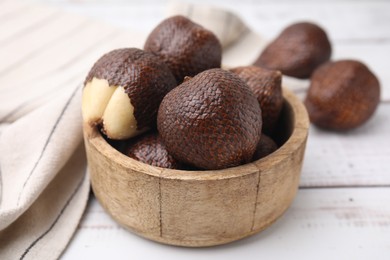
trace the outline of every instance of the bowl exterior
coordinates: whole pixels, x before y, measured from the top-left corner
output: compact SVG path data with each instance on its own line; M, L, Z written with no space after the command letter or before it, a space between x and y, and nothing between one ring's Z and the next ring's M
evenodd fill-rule
M301 102L289 90L284 90L285 99L289 105L288 113L291 121L292 132L290 138L273 154L252 163L237 167L215 171L182 171L158 168L144 164L127 157L108 145L96 128L84 124L84 137L93 191L103 207L115 220L128 229L146 238L168 244L194 247L209 246L228 243L259 232L277 220L291 204L297 191L306 143L309 123L306 111Z

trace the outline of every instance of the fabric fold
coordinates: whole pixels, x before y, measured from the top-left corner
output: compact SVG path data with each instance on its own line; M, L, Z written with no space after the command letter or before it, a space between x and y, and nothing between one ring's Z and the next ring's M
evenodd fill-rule
M5 229L0 232L0 253L1 259L57 259L71 238L78 225L87 202L90 187L88 175L86 175L86 161L83 143L80 143L72 156L63 167L56 175L55 179L51 182L32 205L15 221Z
M2 132L0 139L0 159L2 179L0 213L0 230L4 229L24 212L36 199L72 155L75 150L82 140L80 106L81 92L79 86L70 92L55 99L7 126Z

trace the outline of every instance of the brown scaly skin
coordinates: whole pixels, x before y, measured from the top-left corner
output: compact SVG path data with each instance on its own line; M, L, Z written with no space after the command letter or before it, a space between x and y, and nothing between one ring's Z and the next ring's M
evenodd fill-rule
M359 126L366 122L374 113L380 101L380 85L378 80L374 74L363 64L357 61L349 60L343 60L335 62L329 62L323 65L316 70L311 78L311 84L309 88L305 102L310 118L311 122L320 127L335 130L348 130Z
M257 145L257 147L252 159L253 161L258 160L272 153L278 149L278 147L276 143L269 137L263 134L262 134L259 142Z
M134 159L150 165L165 168L176 169L180 168L181 164L166 150L166 147L157 133L152 132L141 136L132 141L129 146L125 152L126 155Z
M139 49L133 48L124 48L112 51L102 56L94 65L86 78L84 85L94 77L100 79L106 79L110 86L120 86L124 87L125 91L128 95L134 108L134 115L137 121L137 128L140 129L147 127L155 126L158 108L161 101L167 92L176 87L176 82L169 68L154 55Z
M294 24L283 30L279 36L266 47L255 62L254 65L274 70L279 70L285 75L300 78L309 78L313 71L320 65L330 59L331 55L331 45L325 31L317 25L306 22Z
M250 162L260 138L262 125L261 111L258 101L248 86L233 73L219 69L212 69L203 72L186 81L167 94L161 103L158 114L158 129L167 148L175 158L184 163L203 169L222 169Z
M241 78L250 88L254 93L260 105L262 111L263 123L263 132L270 134L274 128L277 121L279 117L283 104L283 98L281 85L282 75L279 71L274 71L254 66L248 66L244 67L240 67L236 68L230 70Z
M173 16L160 23L149 35L143 48L157 55L168 65L175 77L178 83L182 82L185 76L193 76L205 70L213 68L217 68L221 67L222 49L220 42L212 32L207 30L201 26L182 16Z

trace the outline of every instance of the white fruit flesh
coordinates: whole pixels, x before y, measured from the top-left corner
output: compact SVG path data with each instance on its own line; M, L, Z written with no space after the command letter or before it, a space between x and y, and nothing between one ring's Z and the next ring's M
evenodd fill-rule
M100 123L105 109L111 97L116 89L116 87L109 87L109 84L107 80L94 78L86 84L83 90L82 103L82 113L84 121L91 125L96 125Z
M141 132L137 130L137 122L134 116L134 108L131 103L128 96L122 87L118 87L115 91L110 100L104 112L103 117L103 127L105 132L109 138L116 139L126 139L137 135Z
M145 131L147 129L141 130L137 130L137 122L134 116L134 108L128 96L125 92L123 87L109 86L108 80L104 80L93 78L92 81L88 82L83 91L82 106L83 120L92 126L102 123L103 129L108 138L119 140L130 138L135 136Z

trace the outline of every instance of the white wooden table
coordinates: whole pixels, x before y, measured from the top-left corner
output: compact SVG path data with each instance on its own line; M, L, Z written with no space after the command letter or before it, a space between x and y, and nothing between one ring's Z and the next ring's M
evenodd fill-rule
M311 20L320 24L327 30L334 46L333 59L350 58L362 60L378 75L382 85L381 103L374 117L364 127L345 133L328 132L311 127L299 191L293 204L283 217L268 229L257 235L223 246L199 249L181 248L163 245L143 239L123 229L108 216L93 197L74 237L61 258L66 259L196 259L200 257L218 259L390 259L390 72L390 2L382 1L281 1L221 1L196 1L211 4L235 11L254 31L269 39L276 36L284 27L295 21ZM57 8L101 21L123 29L135 29L146 35L165 15L166 1L149 0L127 2L123 1L107 2L90 0L72 1L53 1L43 1ZM92 64L97 55L116 43L104 45L104 41L118 42L118 47L127 40L136 46L142 46L143 39L127 39L115 29L106 29L100 39L90 39L84 34L85 42L80 43L80 55L86 55ZM75 57L70 67L65 64L53 64L64 71L53 77L40 76L46 81L64 84L74 84L81 81L91 64L79 63ZM289 86L303 98L307 82L298 82L299 87ZM91 26L85 17L68 22L83 22L85 26ZM100 46L91 46L91 40L103 42ZM23 51L19 54L21 60L27 60ZM27 61L34 62L34 55L30 56ZM0 17L6 11L0 8ZM5 74L4 82L12 71ZM49 18L55 14L43 14ZM74 44L70 38L66 44Z

